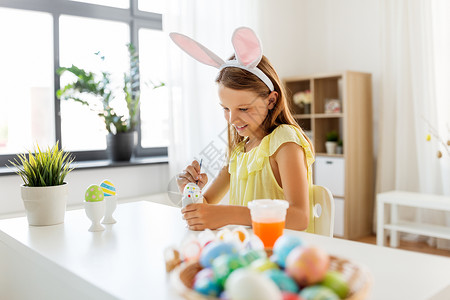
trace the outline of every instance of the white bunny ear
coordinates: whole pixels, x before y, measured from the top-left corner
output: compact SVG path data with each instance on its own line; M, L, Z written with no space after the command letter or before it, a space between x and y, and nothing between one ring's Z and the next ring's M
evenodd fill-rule
M169 35L175 44L177 44L181 49L187 53L192 57L200 62L205 64L216 68L220 68L220 66L224 64L223 60L211 51L199 43L188 37L179 33L172 32Z
M234 32L232 38L232 43L234 47L236 56L239 63L249 68L255 68L261 60L262 56L262 47L259 39L253 30L247 27L238 27Z

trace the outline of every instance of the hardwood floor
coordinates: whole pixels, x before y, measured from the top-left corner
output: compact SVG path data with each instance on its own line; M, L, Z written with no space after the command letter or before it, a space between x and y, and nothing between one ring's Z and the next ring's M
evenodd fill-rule
M427 243L423 242L412 242L408 241L400 240L400 244L398 248L400 249L419 252L430 254L439 255L443 256L450 257L450 251L446 250L438 249L434 247L430 247ZM357 240L359 242L367 243L372 244L376 244L376 237L375 235L371 235ZM389 240L388 238L388 242L389 244Z

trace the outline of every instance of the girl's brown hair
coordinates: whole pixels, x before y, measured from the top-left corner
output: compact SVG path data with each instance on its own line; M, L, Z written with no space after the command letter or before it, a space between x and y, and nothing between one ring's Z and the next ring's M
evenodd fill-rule
M257 67L268 76L274 86L274 89L278 94L277 100L274 107L268 113L261 126L265 133L270 134L278 125L285 124L296 126L302 133L311 145L313 151L313 145L302 129L295 120L291 112L289 104L286 97L286 91L272 65L266 57L263 56ZM247 90L256 93L259 97L264 98L268 97L271 92L267 86L255 75L248 71L238 68L232 67L228 67L221 70L216 78L216 82L223 85L228 88L236 90ZM232 152L237 145L244 140L244 137L240 136L237 131L232 125L228 124L228 161L231 156ZM234 54L229 60L235 59Z

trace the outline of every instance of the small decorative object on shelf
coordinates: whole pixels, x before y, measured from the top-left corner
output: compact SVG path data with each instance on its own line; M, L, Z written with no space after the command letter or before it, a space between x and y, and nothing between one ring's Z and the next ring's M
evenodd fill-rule
M341 101L338 99L326 99L325 102L325 113L341 113Z
M303 114L310 114L311 112L311 103L312 99L311 98L311 94L310 90L308 90L304 91L298 92L293 95L293 99L294 103L303 109Z
M116 189L113 183L109 180L103 180L100 185L101 189L103 190L105 205L105 215L102 222L104 224L112 224L116 223L116 220L112 216L117 206L117 194Z
M22 179L24 183L21 187L21 194L27 215L29 225L38 226L53 225L63 223L65 215L68 192L68 184L64 181L66 176L73 168L70 166L74 159L69 152L65 152L59 148L58 142L52 148L48 147L46 151L41 150L38 144L34 147L34 152L28 150L28 154L19 154L17 159L9 162L16 168L16 172Z
M85 208L85 212L87 216L91 221L92 223L89 229L92 232L101 231L106 230L100 223L105 214L105 207L104 194L102 189L97 185L90 185L87 189L85 193L85 199L84 204Z
M450 157L450 139L447 139L446 143L444 140L445 139L440 136L438 131L432 126L428 120L426 120L422 115L422 119L427 123L429 130L428 128L429 133L427 134L426 139L427 141L431 141L431 136L434 136L439 144L443 147L440 147L446 152L449 157ZM436 156L440 159L443 155L442 151L438 150L436 154ZM448 122L447 124L447 132L450 137L450 126Z
M332 130L326 134L326 141L325 145L327 154L336 154L336 149L338 144L339 136L338 132L334 130Z

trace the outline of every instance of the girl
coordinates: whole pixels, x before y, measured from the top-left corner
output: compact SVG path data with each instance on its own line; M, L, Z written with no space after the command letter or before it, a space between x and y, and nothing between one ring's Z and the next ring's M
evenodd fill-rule
M216 79L221 106L228 124L228 148L227 165L223 167L204 193L204 203L192 204L182 209L183 216L191 230L215 229L230 224L251 225L251 215L246 203L258 199L285 199L290 203L286 218L286 228L314 232L312 217L312 178L311 169L314 157L311 143L296 122L289 111L284 89L277 74L269 61L262 53L259 40L250 28L240 27L234 32L232 40L235 50L235 55L225 62L203 46L183 35L171 33L171 37L177 45L199 61L221 69ZM208 183L207 175L200 172L200 165L196 160L177 176L177 185L182 192L187 183L196 181L201 189ZM211 205L219 203L229 190L230 205Z

